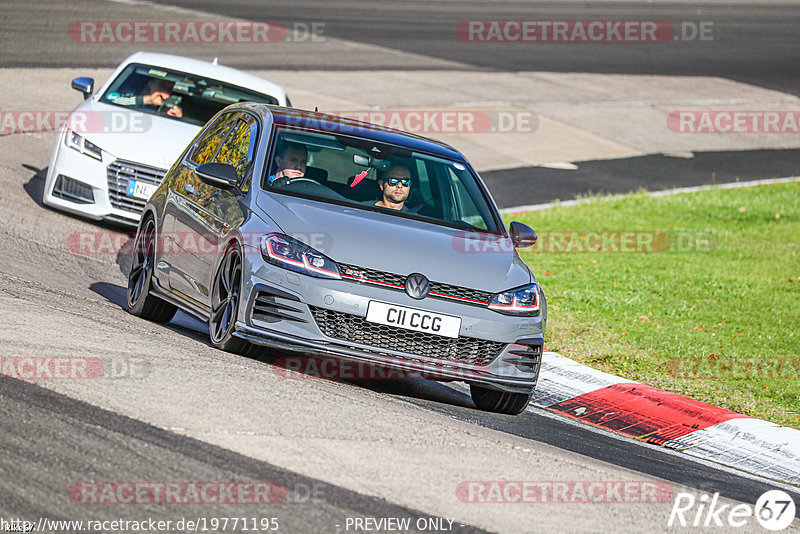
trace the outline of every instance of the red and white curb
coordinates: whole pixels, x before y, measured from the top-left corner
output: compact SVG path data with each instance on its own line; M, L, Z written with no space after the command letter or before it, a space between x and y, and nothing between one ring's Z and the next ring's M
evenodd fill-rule
M791 484L800 484L800 431L734 412L593 369L547 350L544 354L538 384L531 402L536 406L634 439L677 450L692 456Z

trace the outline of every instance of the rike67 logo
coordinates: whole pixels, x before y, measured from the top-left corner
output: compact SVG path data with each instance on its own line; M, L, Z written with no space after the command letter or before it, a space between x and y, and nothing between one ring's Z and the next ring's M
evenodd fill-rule
M794 501L789 494L780 490L770 490L761 495L753 506L746 504L731 505L719 503L719 493L714 493L713 496L704 493L697 497L690 493L680 492L676 494L667 525L669 527L740 527L752 524L753 517L764 528L770 531L779 531L788 527L794 519L796 510Z

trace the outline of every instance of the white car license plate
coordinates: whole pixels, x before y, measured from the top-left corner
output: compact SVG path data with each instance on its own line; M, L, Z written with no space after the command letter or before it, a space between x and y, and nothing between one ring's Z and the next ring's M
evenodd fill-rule
M371 322L453 338L458 338L461 322L461 317L450 316L371 300L368 305L366 320Z
M127 195L142 199L148 200L156 190L158 186L135 180L129 180Z

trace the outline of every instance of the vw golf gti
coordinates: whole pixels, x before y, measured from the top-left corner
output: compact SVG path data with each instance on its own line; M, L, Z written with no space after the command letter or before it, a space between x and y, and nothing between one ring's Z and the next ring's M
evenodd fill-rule
M135 315L155 321L169 321L178 308L207 321L213 346L240 354L259 346L358 362L413 373L439 381L466 381L478 409L517 415L526 408L539 376L546 319L545 297L530 268L521 259L516 249L534 244L537 236L529 227L513 221L507 229L487 189L468 161L455 148L426 138L344 118L257 103L239 103L223 109L194 138L145 205L136 236L128 287L128 308Z

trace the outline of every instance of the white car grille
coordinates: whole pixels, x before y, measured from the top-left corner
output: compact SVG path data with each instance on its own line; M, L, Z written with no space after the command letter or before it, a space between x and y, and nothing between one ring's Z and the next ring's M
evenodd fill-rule
M117 159L107 166L107 172L109 191L109 198L112 206L119 209L139 214L140 215L147 201L128 195L129 180L134 180L159 186L167 171L162 169L134 162Z

